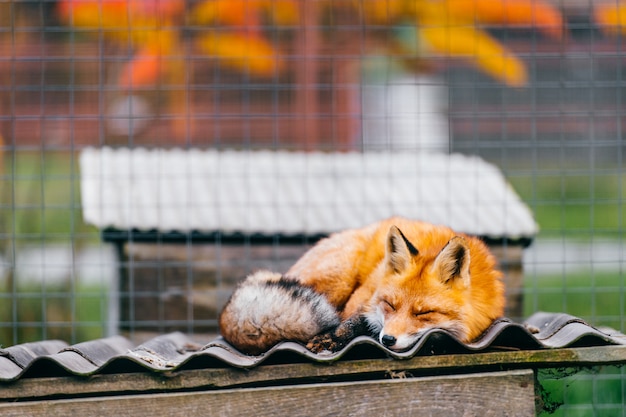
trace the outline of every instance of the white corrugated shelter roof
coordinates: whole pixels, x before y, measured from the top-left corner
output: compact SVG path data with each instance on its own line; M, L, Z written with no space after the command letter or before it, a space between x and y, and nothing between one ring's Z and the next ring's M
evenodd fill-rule
M361 226L395 215L446 225L465 233L494 238L525 239L535 237L537 226L529 209L510 186L498 168L475 156L435 154L375 152L357 153L315 153L276 151L237 151L123 148L86 148L80 156L82 208L85 221L100 228L151 230L184 232L197 231L220 231L226 233L305 235L324 234L343 229Z

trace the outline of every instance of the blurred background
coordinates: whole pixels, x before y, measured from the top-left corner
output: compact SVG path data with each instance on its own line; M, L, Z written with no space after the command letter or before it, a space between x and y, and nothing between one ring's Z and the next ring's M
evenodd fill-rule
M56 338L74 343L119 333L138 340L144 332L167 331L177 326L164 325L162 303L174 299L184 315L172 318L183 331L205 335L215 331L216 312L238 278L260 267L283 269L304 250L275 241L256 249L245 237L241 246L223 245L219 233L201 245L183 236L183 246L157 237L153 243L113 245L101 228L84 221L79 158L86 149L101 148L212 150L256 150L311 153L389 152L475 155L496 166L533 214L539 230L522 253L521 318L540 310L564 312L583 318L592 325L625 331L626 305L624 220L626 183L623 167L626 84L626 2L579 0L53 0L0 1L0 346ZM625 370L613 369L545 382L565 404L559 411L564 415L624 415L626 392ZM207 277L221 291L219 300L204 310L196 308L198 283ZM146 310L161 313L139 325L133 307L140 292L148 294ZM121 284L127 277L158 280L144 287ZM131 307L120 305L120 299L130 300Z

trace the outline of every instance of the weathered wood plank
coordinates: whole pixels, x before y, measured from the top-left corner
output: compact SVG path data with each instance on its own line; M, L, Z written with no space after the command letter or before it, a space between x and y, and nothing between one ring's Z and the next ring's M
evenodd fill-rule
M587 348L481 353L462 355L421 356L407 360L390 360L386 359L351 361L340 361L331 365L308 363L260 366L247 371L233 368L192 370L163 373L151 372L95 375L89 378L79 377L25 378L6 384L0 384L0 401L22 400L60 396L114 395L118 393L138 393L208 389L222 389L231 387L255 385L320 381L343 377L364 379L369 375L408 371L415 376L437 373L464 373L490 370L533 369L569 366L586 366L616 364L626 364L626 345ZM367 375L362 378L357 375Z
M396 416L418 415L423 416L456 416L469 415L492 416L534 416L534 376L531 370L487 373L456 376L413 378L379 381L319 384L263 388L235 389L203 392L104 397L64 400L0 404L0 414L4 416L43 415L73 415L92 416L99 415L131 416L140 415L162 416L183 415L240 416L334 416L341 415L360 416L373 415Z

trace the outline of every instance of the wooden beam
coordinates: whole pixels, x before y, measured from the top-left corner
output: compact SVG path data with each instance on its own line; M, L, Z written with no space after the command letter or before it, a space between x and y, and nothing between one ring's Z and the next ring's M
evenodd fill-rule
M232 368L214 368L165 372L148 372L113 374L100 374L89 377L74 376L41 378L23 378L13 382L0 384L0 401L25 400L58 397L82 397L98 395L134 394L147 392L184 391L204 389L223 389L237 387L305 383L342 380L383 378L400 373L407 372L415 376L423 375L464 373L497 370L532 369L564 367L585 367L597 365L626 364L626 346L606 346L585 348L480 353L461 355L420 356L407 360L378 359L374 360L339 361L332 364L302 363L260 366L247 370Z
M79 415L84 416L117 415L144 415L157 416L190 415L267 416L335 416L339 415L362 416L376 415L395 416L417 415L426 416L436 415L455 416L469 415L492 416L535 416L534 373L530 370L438 377L413 378L377 381L351 382L197 392L87 398L0 404L0 413L4 416L41 415Z

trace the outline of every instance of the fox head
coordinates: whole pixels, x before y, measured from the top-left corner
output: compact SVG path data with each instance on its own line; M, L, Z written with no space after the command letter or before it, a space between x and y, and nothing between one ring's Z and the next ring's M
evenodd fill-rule
M478 334L491 323L492 318L488 318L479 324L472 323L472 317L476 315L473 309L470 292L473 278L470 273L471 254L468 239L474 239L455 235L451 231L450 236L428 235L420 238L420 249L415 245L395 226L391 226L387 237L384 262L379 266L384 270L377 289L366 309L365 316L372 329L378 334L379 341L391 350L400 351L410 348L424 331L433 328L445 329L461 340L467 342L476 335L475 326L483 327Z

